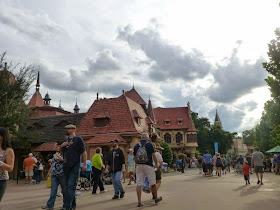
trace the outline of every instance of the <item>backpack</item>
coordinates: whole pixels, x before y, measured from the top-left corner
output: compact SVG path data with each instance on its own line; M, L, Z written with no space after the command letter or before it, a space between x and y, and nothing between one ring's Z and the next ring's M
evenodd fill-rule
M139 147L137 152L136 155L136 162L139 164L144 164L148 162L148 158L147 151L145 145L147 144L141 145L140 141L139 143L138 143L140 147Z
M201 155L198 159L198 162L201 163L203 159L202 159Z
M217 166L221 166L222 165L221 158L217 158L216 164Z

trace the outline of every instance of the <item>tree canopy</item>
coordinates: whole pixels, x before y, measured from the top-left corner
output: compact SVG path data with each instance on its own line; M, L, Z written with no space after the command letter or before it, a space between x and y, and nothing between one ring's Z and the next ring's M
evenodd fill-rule
M170 165L173 159L173 157L171 149L167 143L165 142L161 142L160 145L163 149L164 147L164 150L162 152L163 161L169 164Z
M261 119L259 124L258 124L252 129L248 131L243 132L245 138L250 144L253 140L253 145L259 146L262 151L266 151L275 146L280 145L280 29L276 29L275 34L276 38L270 41L268 45L268 55L269 61L264 63L263 64L264 69L268 72L268 76L265 80L269 88L271 95L271 99L265 103L264 108Z
M27 127L30 121L30 116L32 112L28 107L25 102L28 97L29 88L34 80L35 79L34 70L31 66L23 66L15 65L11 62L7 64L5 57L6 53L3 53L0 57L0 126L8 128L11 134L12 138L12 144L14 148L28 149L30 145L29 146L28 140L31 140L37 136L32 133L27 131Z
M210 153L214 154L214 142L218 142L219 148L219 152L223 154L226 154L227 152L231 147L233 141L234 133L231 133L227 131L225 131L219 126L215 125L211 125L209 119L204 117L200 118L199 119L198 114L193 112L192 114L192 118L194 123L197 130L197 140L198 146L197 150L201 153L205 153L207 149Z

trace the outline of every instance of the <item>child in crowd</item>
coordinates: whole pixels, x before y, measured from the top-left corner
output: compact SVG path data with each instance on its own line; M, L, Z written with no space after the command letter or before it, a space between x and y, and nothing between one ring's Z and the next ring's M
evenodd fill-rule
M246 186L247 185L249 184L250 186L250 172L249 171L251 167L252 169L251 165L250 167L247 161L243 162L245 163L242 168L244 172L244 178L246 182Z

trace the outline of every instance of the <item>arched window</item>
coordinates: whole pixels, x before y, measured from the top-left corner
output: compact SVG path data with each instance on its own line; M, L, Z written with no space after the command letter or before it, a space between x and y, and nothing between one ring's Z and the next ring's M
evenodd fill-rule
M176 135L176 143L179 144L182 142L182 135L179 131Z
M166 143L171 143L171 135L168 133L167 132L164 136L164 139Z

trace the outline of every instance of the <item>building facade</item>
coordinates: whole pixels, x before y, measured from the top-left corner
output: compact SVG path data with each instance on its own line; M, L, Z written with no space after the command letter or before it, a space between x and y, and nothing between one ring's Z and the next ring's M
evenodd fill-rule
M198 146L197 141L197 131L192 120L190 106L189 102L186 107L164 108L158 108L154 109L156 123L160 130L160 136L171 148L174 155L178 157L178 154L183 153L188 154L188 156L193 157L195 156L195 151Z
M32 124L28 129L40 131L41 135L40 141L32 143L38 152L48 151L53 147L53 142L60 143L65 136L64 131L64 126L71 123L77 125L77 134L81 136L85 142L87 154L89 160L94 155L97 147L101 147L106 161L107 157L112 145L110 141L118 138L120 147L127 156L129 148L133 148L137 142L138 143L143 132L148 132L153 142L166 141L171 147L175 155L181 152L189 154L190 156L194 156L197 145L196 136L196 130L191 118L190 103L187 107L165 108L159 108L153 109L151 99L146 103L133 86L131 90L127 91L123 90L121 96L114 98L99 98L98 93L96 98L89 109L86 113L79 113L79 108L76 102L73 113L63 110L61 106L53 108L50 104L51 99L48 93L43 99L39 90L39 72L35 92L28 104L34 111L32 118ZM169 125L167 125L167 119L169 119Z

